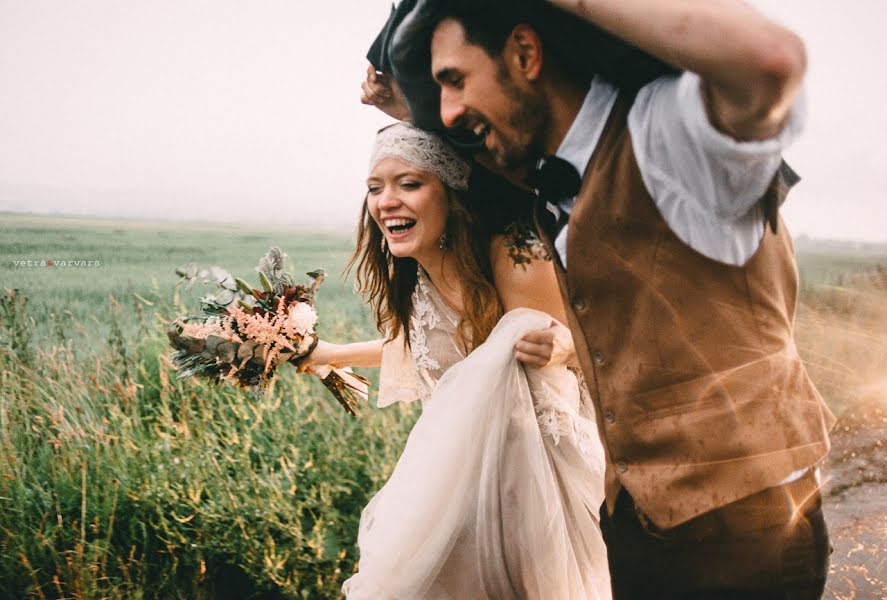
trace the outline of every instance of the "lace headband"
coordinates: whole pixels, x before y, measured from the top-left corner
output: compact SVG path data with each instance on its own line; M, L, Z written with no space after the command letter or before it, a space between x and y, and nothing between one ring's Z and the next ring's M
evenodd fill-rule
M467 190L471 169L469 163L462 159L452 147L435 134L418 128L410 124L401 122L387 127L379 131L372 151L369 168L370 173L383 158L394 157L435 175L449 187L460 190Z

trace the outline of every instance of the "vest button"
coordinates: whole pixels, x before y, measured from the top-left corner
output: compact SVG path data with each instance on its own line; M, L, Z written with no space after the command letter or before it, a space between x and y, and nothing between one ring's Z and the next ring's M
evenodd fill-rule
M594 351L592 356L594 361L598 366L603 366L606 362L606 358L603 352L599 350Z
M616 466L617 470L621 473L625 473L628 469L628 465L624 462L623 461L619 461Z
M611 411L607 411L604 416L604 418L607 424L614 424L616 419L614 413Z
M584 312L587 308L587 304L585 300L581 297L577 297L572 300L572 304L574 309L578 312Z

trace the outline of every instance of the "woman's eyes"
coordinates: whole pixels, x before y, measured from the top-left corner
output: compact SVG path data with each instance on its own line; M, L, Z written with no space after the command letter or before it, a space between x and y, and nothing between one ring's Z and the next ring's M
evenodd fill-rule
M422 182L416 181L409 180L400 182L400 187L406 190L410 191L418 189L422 186ZM372 185L367 188L369 194L375 195L379 193L383 190L384 186L380 185Z

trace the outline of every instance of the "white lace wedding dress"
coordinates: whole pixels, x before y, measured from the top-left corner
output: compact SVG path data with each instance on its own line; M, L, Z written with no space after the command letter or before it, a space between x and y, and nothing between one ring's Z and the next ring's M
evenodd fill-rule
M420 268L410 332L410 354L396 341L385 346L380 387L380 404L422 398L423 411L389 480L364 509L361 517L358 540L360 552L359 571L343 584L348 600L538 600L609 599L611 595L606 553L598 523L598 511L603 499L604 458L589 399L582 394L576 376L565 367L525 368L514 359L513 345L525 332L550 326L551 316L531 309L515 309L504 316L486 341L465 358L455 335L459 316L446 304Z

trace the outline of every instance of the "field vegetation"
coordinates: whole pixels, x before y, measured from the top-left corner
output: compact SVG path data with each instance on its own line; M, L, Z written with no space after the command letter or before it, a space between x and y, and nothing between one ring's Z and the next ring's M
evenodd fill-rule
M90 220L0 215L0 598L152 599L333 598L356 564L356 531L361 509L389 475L417 415L416 406L364 407L358 419L349 418L318 383L287 368L264 396L178 379L167 358L166 326L175 317L193 310L205 288L178 288L174 268L193 262L205 267L216 264L255 283L254 265L271 244L289 253L290 272L303 273L321 266L331 274L317 296L321 337L339 342L377 335L351 281L338 278L354 243L350 233ZM814 379L837 414L861 400L887 393L887 249L856 254L804 252L798 257L804 278L797 326L799 346ZM15 261L99 260L99 267L15 266Z

